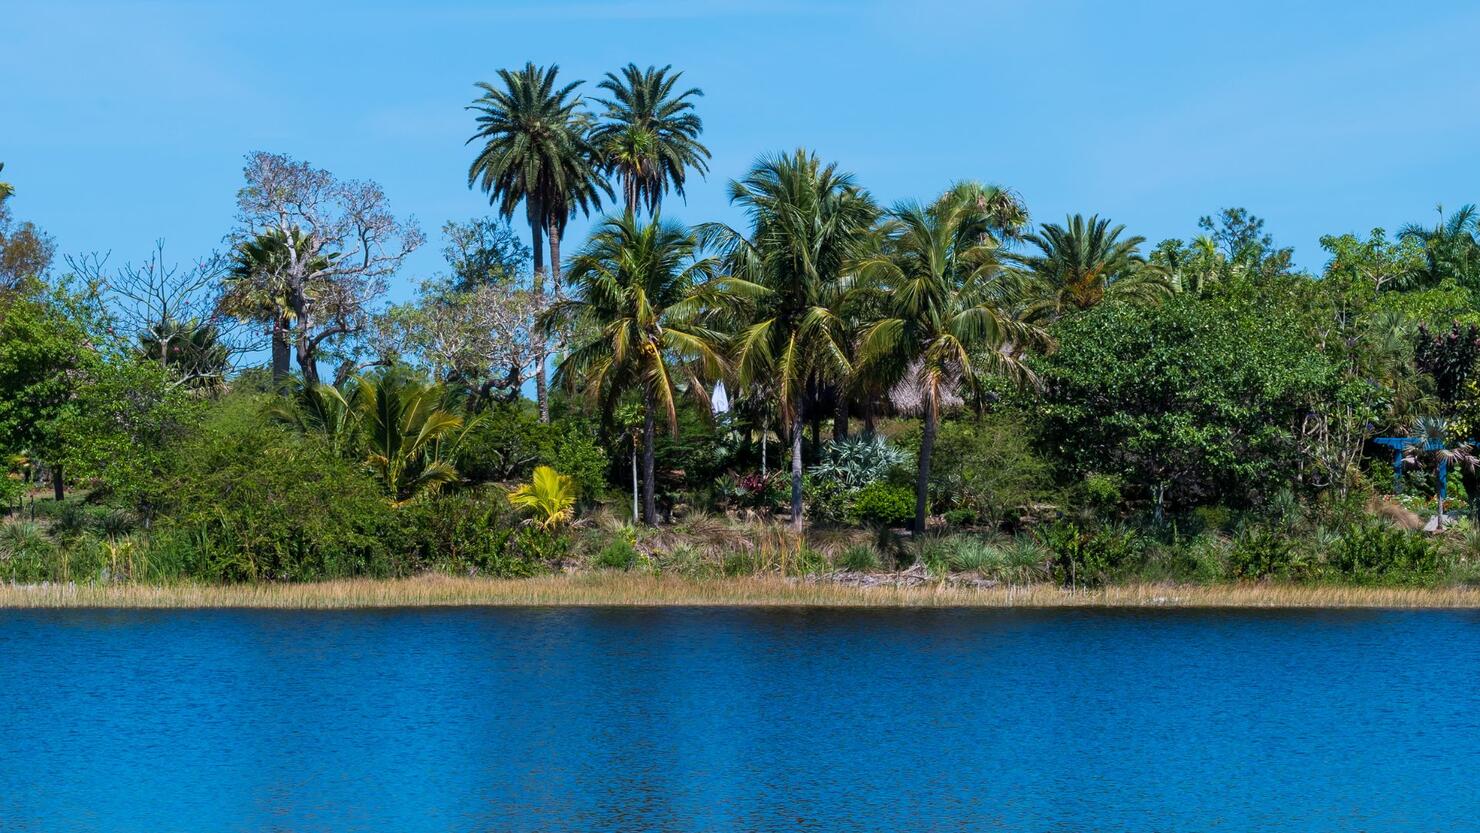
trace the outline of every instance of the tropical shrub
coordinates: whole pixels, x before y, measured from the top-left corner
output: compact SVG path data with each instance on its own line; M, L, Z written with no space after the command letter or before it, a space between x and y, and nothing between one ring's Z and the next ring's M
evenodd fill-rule
M530 515L530 522L542 530L549 532L569 522L574 517L574 508L579 492L573 479L548 466L540 466L535 468L530 482L520 486L508 494L508 503Z
M1236 534L1227 554L1227 570L1230 577L1237 579L1255 580L1279 577L1298 577L1296 570L1298 555L1292 541L1286 536L1266 525L1251 525L1243 528Z
M1409 532L1380 524L1370 523L1346 531L1328 553L1328 564L1345 580L1360 584L1407 584L1430 582L1442 576L1446 563L1440 549L1421 534Z
M940 426L930 479L933 504L969 513L970 521L1000 524L1017 518L1023 507L1042 500L1050 481L1047 464L1030 447L1031 433L1018 418L1010 415L990 414L979 419L946 421Z
M1057 582L1067 586L1099 586L1139 563L1144 551L1144 545L1132 530L1104 528L1088 529L1072 522L1060 522L1043 528L1037 532L1038 540L1051 556L1051 577Z
M915 492L908 487L880 481L876 481L859 490L854 499L852 511L855 517L866 523L888 527L898 527L907 525L913 520L915 512Z
M406 546L415 553L415 563L418 567L456 573L471 573L504 577L527 574L528 566L515 560L510 544L519 524L503 494L494 487L440 493L412 504L399 513Z
M906 454L878 435L863 435L826 443L823 447L821 461L810 470L815 479L831 481L848 490L856 490L876 481L885 479L892 469L906 462Z
M593 561L593 566L600 568L622 570L629 570L636 564L639 556L633 545L625 539L617 538L609 542L602 548Z

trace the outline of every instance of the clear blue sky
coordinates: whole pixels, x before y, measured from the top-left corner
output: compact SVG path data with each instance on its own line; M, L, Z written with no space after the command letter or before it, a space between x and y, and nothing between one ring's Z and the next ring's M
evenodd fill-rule
M54 234L61 252L112 251L115 261L144 258L157 237L182 261L212 249L231 228L243 154L258 149L289 153L346 177L377 179L399 213L415 215L432 238L396 281L395 296L440 267L440 224L488 211L485 197L465 188L474 82L527 60L559 64L564 78L593 80L627 62L672 64L707 93L700 103L713 172L664 213L686 221L735 218L722 189L760 153L805 145L850 170L883 201L934 195L955 178L976 178L1008 185L1024 195L1036 220L1061 220L1066 212L1100 212L1152 240L1194 234L1197 216L1239 204L1266 218L1278 243L1296 246L1297 264L1317 270L1319 235L1431 219L1433 207L1479 200L1480 79L1473 52L1480 39L1480 5L1437 1L1405 9L1387 2L1100 3L1047 2L729 3L570 2L152 3L6 0L0 7L0 159L18 192L12 207Z

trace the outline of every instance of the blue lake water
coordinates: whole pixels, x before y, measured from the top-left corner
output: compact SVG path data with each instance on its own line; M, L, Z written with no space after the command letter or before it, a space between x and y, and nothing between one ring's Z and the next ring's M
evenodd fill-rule
M1480 830L1480 614L1469 612L1338 612L452 609L339 612L0 611L0 831L1163 831L1416 831Z

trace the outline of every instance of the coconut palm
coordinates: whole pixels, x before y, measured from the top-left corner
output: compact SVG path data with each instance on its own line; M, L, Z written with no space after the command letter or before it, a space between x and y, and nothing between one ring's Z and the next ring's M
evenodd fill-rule
M1423 248L1423 265L1410 276L1406 284L1418 288L1427 288L1436 286L1446 279L1454 279L1462 285L1473 288L1480 283L1480 211L1473 205L1466 205L1446 217L1441 206L1437 208L1439 218L1432 228L1411 224L1404 227L1398 233L1399 241L1415 241Z
M276 398L267 413L276 420L292 427L305 434L317 434L323 437L331 451L337 455L348 455L354 450L362 414L357 395L365 387L357 382L337 387L323 383L299 385L293 396Z
M1035 233L1025 235L1023 239L1038 249L1037 253L1011 256L1030 280L1031 292L1036 298L1028 302L1024 316L1031 320L1053 320L1067 312L1091 308L1108 299L1119 298L1132 301L1155 302L1171 292L1171 285L1160 270L1148 264L1138 251L1145 238L1138 236L1122 237L1124 225L1110 226L1110 220L1076 214L1067 218L1065 225L1045 224Z
M957 387L976 387L983 376L1001 377L1018 384L1036 384L1036 377L1021 358L1025 349L1046 347L1050 340L1044 330L1016 319L1011 312L1018 302L1017 280L1002 268L999 245L991 234L981 231L990 224L978 202L965 192L952 190L928 208L912 202L895 206L885 227L885 251L862 262L859 271L871 290L887 298L887 315L868 326L859 350L863 367L899 368L922 393L923 431L919 457L914 532L925 531L930 468L943 394Z
M879 212L869 195L834 164L823 164L816 155L801 148L792 153L761 158L743 180L729 183L730 201L744 207L751 225L748 235L720 223L700 227L701 240L719 249L731 274L768 289L753 321L739 331L735 352L736 382L743 389L757 380L768 380L775 386L781 416L791 426L791 521L796 530L802 527L802 453L803 399L809 384L846 379L851 369L842 320L834 306L841 295L837 290L850 264L866 254L871 228Z
M630 214L603 222L569 266L574 295L551 310L544 325L582 324L591 337L574 347L556 370L556 383L584 387L587 394L608 412L624 391L640 390L643 401L643 519L651 525L657 522L654 484L655 426L659 414L672 432L677 430L676 401L684 373L695 365L705 379L717 378L723 370L724 335L706 326L708 313L731 304L742 294L757 294L760 288L720 276L716 259L700 257L696 236L679 225L656 220L642 225ZM704 384L688 384L690 392L702 393Z
M555 295L560 296L560 238L574 210L589 211L598 204L600 192L609 190L598 174L588 134L589 121L575 92L581 81L557 87L558 66L539 67L530 62L521 70L498 70L502 89L481 81L477 85L484 93L467 108L477 112L478 129L468 141L483 143L468 172L468 187L480 186L504 218L510 218L522 202L530 229L534 264L534 289L537 295L545 291L545 237L549 239ZM543 337L536 344L536 387L541 421L549 422L545 359L547 352Z
M671 72L671 66L641 70L630 62L619 74L611 73L597 86L611 95L597 100L604 105L603 121L593 130L592 139L603 154L607 166L619 179L627 213L634 213L644 206L650 215L658 214L662 198L669 187L682 198L688 168L706 174L710 151L698 141L703 121L695 114L692 99L704 95L697 87L673 94L683 72Z

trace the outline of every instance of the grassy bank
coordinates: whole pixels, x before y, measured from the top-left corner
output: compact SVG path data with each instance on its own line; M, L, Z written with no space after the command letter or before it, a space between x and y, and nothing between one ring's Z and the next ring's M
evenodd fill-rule
M257 608L314 609L422 606L728 606L917 607L1032 607L1431 608L1480 608L1480 587L1392 588L1266 584L1183 585L1137 584L1073 591L1049 584L981 588L932 584L910 587L854 587L766 577L697 580L624 573L596 573L504 580L431 576L392 580L353 580L317 583L242 585L0 585L0 608Z

